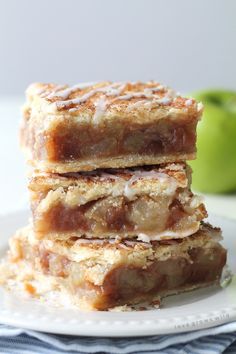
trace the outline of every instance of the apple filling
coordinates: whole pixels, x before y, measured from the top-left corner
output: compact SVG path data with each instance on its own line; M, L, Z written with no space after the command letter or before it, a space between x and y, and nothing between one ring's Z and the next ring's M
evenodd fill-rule
M187 236L197 231L200 221L206 216L206 212L202 203L196 207L191 206L191 198L186 202L181 202L178 197L168 196L163 194L157 197L151 197L147 195L137 197L135 200L129 200L123 196L102 198L74 207L68 205L60 201L55 204L50 205L46 210L40 211L36 204L32 204L34 228L39 238L55 233L56 238L70 237L72 232L74 236L79 236L84 235L98 237L113 237L118 234L124 237L142 234L149 235L151 239L162 235L166 238L170 232L170 237L173 237L173 233L179 233L179 238L182 235Z
M94 260L77 262L69 260L66 256L57 254L46 249L42 245L38 247L32 247L28 245L23 251L23 259L30 263L33 268L42 273L60 279L66 288L79 303L81 298L85 298L88 306L100 310L106 310L113 307L128 304L133 304L145 301L150 302L159 296L164 296L182 291L209 285L218 282L221 276L222 270L226 261L226 251L219 243L212 243L210 248L199 247L189 247L188 251L184 253L179 251L179 241L172 240L172 247L174 242L176 254L164 260L158 259L146 260L147 264L138 265L133 262L127 264L121 261L108 263L104 263L101 258L97 264ZM166 245L165 243L160 242L153 247L162 247L164 252ZM92 279L90 271L93 273Z
M149 299L151 301L154 297L158 295L162 296L171 293L181 291L181 289L188 289L217 281L220 278L222 269L226 261L226 252L219 244L216 247L211 249L211 253L207 250L200 248L196 248L189 251L189 259L182 257L174 257L164 261L155 260L152 264L144 268L129 267L124 265L112 270L106 277L100 291L102 295L102 299L98 299L95 303L95 307L101 310L105 308L121 305L134 301L133 299L140 301Z
M78 159L89 159L94 158L94 156L103 158L108 157L132 154L169 155L177 153L191 153L195 152L195 148L196 136L195 132L196 128L196 122L190 121L183 124L179 122L165 120L155 123L143 125L127 124L117 122L113 122L112 126L107 126L103 128L91 125L85 125L83 126L72 123L68 124L62 123L45 135L33 129L28 134L22 133L22 137L28 142L25 144L32 148L33 158L41 160L48 159L53 162L72 161Z

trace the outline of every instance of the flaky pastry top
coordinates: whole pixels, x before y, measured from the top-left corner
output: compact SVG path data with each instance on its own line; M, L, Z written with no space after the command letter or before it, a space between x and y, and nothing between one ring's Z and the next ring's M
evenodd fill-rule
M183 97L170 88L162 85L156 81L142 82L114 82L106 81L96 83L81 83L73 86L52 84L36 83L30 85L26 92L27 102L24 108L25 113L32 109L39 113L44 113L75 117L79 116L80 118L87 119L92 118L94 123L99 123L104 117L108 118L125 115L127 117L142 114L145 119L145 113L149 112L149 118L157 117L162 118L168 114L172 116L179 115L190 116L199 119L203 109L202 103L198 103L192 98L187 98Z

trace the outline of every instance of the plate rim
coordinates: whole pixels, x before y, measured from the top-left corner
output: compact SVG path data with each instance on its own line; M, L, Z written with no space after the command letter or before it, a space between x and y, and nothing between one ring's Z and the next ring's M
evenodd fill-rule
M125 319L120 319L114 320L110 323L103 319L98 320L84 319L72 319L74 324L67 326L61 317L51 318L43 314L36 321L32 322L33 317L29 315L22 321L21 313L18 311L13 312L4 308L0 308L0 323L22 328L28 330L33 330L41 332L78 336L114 337L130 337L158 335L188 332L198 330L209 328L231 322L236 320L236 302L231 306L224 306L217 310L204 311L197 314L187 315L174 314L175 309L173 306L173 315L171 327L167 318L163 318L137 319L139 314L144 312L137 311L133 319L129 320ZM0 225L9 218L17 219L26 218L29 214L29 210L19 210L12 213L0 214ZM222 220L235 226L236 228L236 220L211 214L210 216L220 221ZM7 291L1 288L0 293L0 300L5 294L9 295ZM7 242L6 238L0 241L0 247L5 247ZM88 314L86 312L78 310L78 315ZM145 313L155 313L160 310L145 311ZM37 300L32 300L37 308ZM30 307L30 301L24 299ZM235 275L233 281L236 285ZM96 314L105 313L97 311ZM39 304L43 306L42 301ZM231 285L226 288L229 289Z
M171 327L164 325L168 321L158 320L147 320L143 321L139 320L121 321L117 320L112 323L112 330L110 330L106 321L102 320L96 322L91 320L74 322L74 329L68 329L64 323L48 323L48 318L42 316L41 320L35 324L24 322L23 325L18 313L11 314L11 317L4 318L0 311L0 320L2 324L8 325L34 331L62 335L80 336L91 337L107 337L111 338L128 337L134 337L158 335L163 335L183 333L210 328L236 321L236 306L221 309L220 311L215 311L213 319L211 312L200 313L198 316L186 316L192 318L186 321L186 317L183 316L171 319L176 324ZM47 324L47 327L45 331L45 324ZM121 328L125 323L125 327Z

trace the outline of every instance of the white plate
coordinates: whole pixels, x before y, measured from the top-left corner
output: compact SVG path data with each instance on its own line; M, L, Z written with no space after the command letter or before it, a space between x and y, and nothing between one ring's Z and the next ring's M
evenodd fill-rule
M214 225L222 227L224 236L224 245L229 249L229 257L228 262L234 274L233 282L225 289L215 288L203 289L180 295L170 297L165 299L161 310L157 310L130 312L84 312L70 309L56 308L52 308L45 304L41 303L36 300L29 300L21 298L15 294L11 294L0 288L0 323L11 325L28 329L61 334L114 337L123 336L141 336L174 333L195 330L214 326L236 320L236 222L231 220L218 217L211 217L210 220ZM0 252L2 256L6 250L8 238L13 234L16 229L26 224L28 217L28 212L17 212L19 213L10 214L0 218Z

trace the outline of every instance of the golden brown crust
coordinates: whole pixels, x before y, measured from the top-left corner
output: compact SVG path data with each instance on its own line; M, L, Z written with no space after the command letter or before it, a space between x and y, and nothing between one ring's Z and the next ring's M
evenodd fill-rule
M77 259L84 260L90 258L101 262L104 256L104 262L108 261L112 263L116 259L123 260L125 262L136 262L144 266L146 262L150 259L158 258L163 260L173 256L182 255L190 248L198 247L207 248L212 246L212 243L217 243L221 238L221 230L218 228L213 228L210 224L202 223L198 232L197 232L191 236L180 239L174 239L158 241L154 241L150 243L140 241L124 240L119 240L91 239L81 238L64 241L59 241L53 242L48 240L42 241L45 245L46 248L53 252L66 256L71 260L75 261ZM105 252L109 252L107 256Z
M76 186L80 187L83 183L86 189L92 188L96 185L109 187L113 188L115 184L129 181L132 177L137 182L141 182L143 187L143 183L148 182L149 185L156 181L160 182L165 176L166 180L166 184L176 181L177 187L186 187L191 174L191 169L184 161L179 163L172 163L160 165L153 165L121 169L99 169L95 171L87 172L75 172L62 174L52 173L45 173L35 169L29 179L29 189L34 191L47 189L52 189L54 190L60 187L65 188L72 186ZM154 192L153 187L150 189Z
M36 240L31 226L28 226L18 231L12 241L16 245L19 239L23 242L28 242L34 245L40 245L49 251L60 255L61 256L66 256L69 260L82 262L90 260L92 262L106 265L107 263L112 264L115 262L134 262L143 266L150 260L156 258L163 260L173 256L182 255L190 248L196 247L209 248L212 244L217 243L222 239L220 228L215 228L207 223L202 223L198 232L182 239L155 241L148 243L136 240L104 239L97 239L77 238L73 237L67 240ZM14 247L15 251L15 257L19 260L22 256L22 249Z
M170 89L166 88L155 82L143 83L106 83L102 82L91 86L81 85L70 88L54 85L36 84L27 89L27 102L23 111L24 116L21 127L21 144L26 153L29 163L38 168L45 171L62 173L93 170L99 168L115 168L180 161L195 158L196 125L202 114L202 107L194 100L181 97L177 95Z
M195 100L182 97L176 93L171 89L153 81L144 83L140 82L133 83L129 82L125 83L113 82L87 83L75 85L70 87L66 85L47 84L37 83L30 85L26 92L28 101L31 102L38 99L43 101L48 106L53 105L53 109L64 112L66 111L73 115L80 111L90 110L94 114L98 100L101 99L106 99L106 105L108 109L114 108L118 111L122 109L130 108L130 110L135 111L141 108L145 109L145 104L152 103L153 107L162 106L168 109L172 108L178 110L187 110L193 114L199 115L202 107L197 105ZM135 105L129 108L130 103ZM140 104L136 105L138 101Z
M31 192L31 208L33 212L33 218L34 230L37 238L62 239L67 239L70 235L103 238L138 238L150 240L184 237L188 236L198 230L200 221L207 215L201 198L193 195L189 189L190 179L190 168L184 163L155 166L148 166L140 168L97 170L92 172L69 173L61 175L49 173L35 172L30 179L29 188Z
M55 173L62 174L71 172L84 171L90 171L100 169L121 168L150 165L157 165L162 164L179 162L189 160L193 160L197 157L195 152L189 153L173 154L165 156L140 155L136 154L128 154L124 157L125 156L116 156L109 158L96 157L92 159L76 161L57 162L43 161L32 160L28 152L25 149L25 154L29 156L28 163L35 168L49 173Z
M219 229L214 229L209 225L203 225L200 231L195 235L180 242L155 242L150 245L140 242L131 242L127 241L117 242L78 240L63 242L36 242L30 235L30 229L26 228L18 233L11 241L8 262L3 264L4 276L0 280L15 291L23 286L25 292L34 297L45 297L49 291L52 296L56 289L64 299L69 294L71 303L84 309L91 309L106 310L115 306L136 304L144 301L150 303L161 297L180 292L220 282L221 273L226 261L226 250L218 243Z

